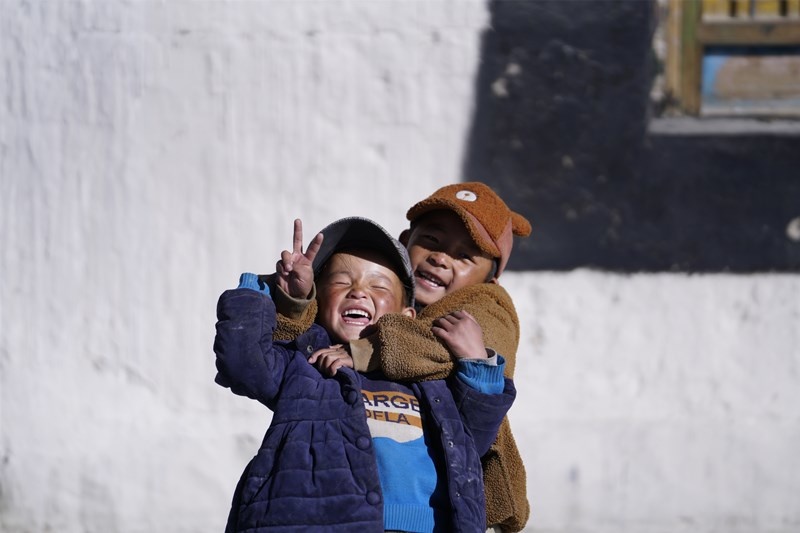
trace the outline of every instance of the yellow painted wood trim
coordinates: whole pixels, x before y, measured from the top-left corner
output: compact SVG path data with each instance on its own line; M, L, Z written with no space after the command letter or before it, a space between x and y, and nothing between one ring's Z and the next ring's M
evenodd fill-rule
M698 115L700 111L701 97L702 44L697 41L696 32L700 25L702 13L700 0L685 0L682 5L681 28L681 87L680 102L687 113Z

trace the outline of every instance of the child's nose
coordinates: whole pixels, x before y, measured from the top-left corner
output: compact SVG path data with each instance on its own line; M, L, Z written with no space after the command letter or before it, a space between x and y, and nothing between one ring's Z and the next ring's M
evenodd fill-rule
M356 284L351 287L347 297L354 298L362 298L366 296L366 291L363 286L359 284Z
M435 251L430 254L428 260L432 265L442 267L447 267L448 255L444 253L439 251Z

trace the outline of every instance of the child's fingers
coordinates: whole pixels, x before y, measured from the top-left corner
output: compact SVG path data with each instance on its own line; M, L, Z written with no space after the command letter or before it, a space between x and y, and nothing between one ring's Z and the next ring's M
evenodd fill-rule
M313 352L311 356L308 359L308 363L312 364L316 363L319 358L324 355L325 352L329 350L329 348L324 348L326 349L320 349Z
M318 369L323 373L327 375L331 376L335 375L339 368L343 367L342 359L335 354L328 354L318 363Z
M431 333L436 337L444 341L448 341L451 337L451 333L449 329L438 326L433 326L431 329Z
M460 319L450 314L451 315L446 315L437 319L433 322L433 325L445 331L448 331L453 328L456 327L460 320Z
M352 368L353 364L349 355L340 344L338 347L329 349L321 350L311 356L318 355L313 361L310 357L309 362L314 363L320 372L330 376L335 375L338 369L346 366Z
M476 323L477 323L477 321L468 311L464 310L457 311L457 313L458 313L465 318L469 319Z
M447 317L451 319L455 319L459 320L464 319L469 319L473 321L478 322L470 313L465 310L458 310L445 315L443 318Z
M294 220L293 237L293 251L296 253L301 253L302 255L303 236L302 222L299 218Z
M444 316L440 317L434 321L437 324L444 325L453 324L457 322L458 322L458 318L452 315L453 314L449 314Z
M352 356L342 349L344 351L344 355L338 359L338 364L337 368L347 367L348 368L354 368L354 364L353 361Z
M457 327L461 321L468 320L476 324L478 324L477 320L469 313L463 310L459 310L440 317L434 321L434 324L447 330Z
M312 263L317 254L321 246L324 237L322 233L318 233L310 243L305 254L306 259Z
M288 273L292 271L294 262L293 258L293 254L287 250L281 251L281 259L279 262L279 272L284 273Z
M342 349L342 345L334 345L327 348L323 348L319 349L312 353L312 355L308 358L308 362L312 364L316 362L319 359L323 357L327 354L334 353L339 350Z

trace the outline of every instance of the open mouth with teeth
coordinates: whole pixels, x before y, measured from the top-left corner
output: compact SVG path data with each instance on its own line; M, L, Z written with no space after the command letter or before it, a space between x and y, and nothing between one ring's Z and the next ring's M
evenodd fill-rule
M346 324L357 325L368 325L371 323L372 315L364 309L356 308L348 308L341 313L341 317Z
M420 271L419 270L415 272L415 276L419 284L435 288L444 287L445 283L441 279L426 272Z

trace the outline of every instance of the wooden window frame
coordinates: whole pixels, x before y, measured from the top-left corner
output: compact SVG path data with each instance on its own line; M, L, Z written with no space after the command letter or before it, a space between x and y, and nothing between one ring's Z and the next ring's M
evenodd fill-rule
M667 36L669 49L666 65L666 84L683 111L691 115L700 115L702 102L701 89L704 48L712 46L800 46L800 17L738 18L719 18L703 17L702 0L668 0L669 16L667 22Z

